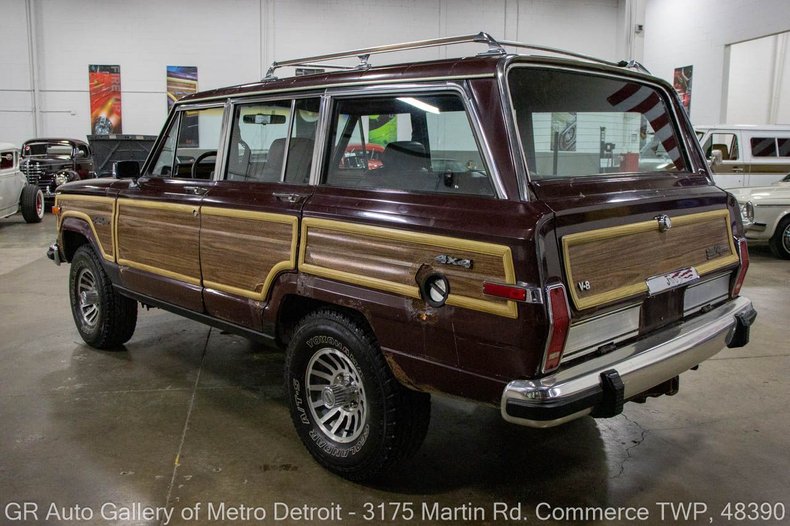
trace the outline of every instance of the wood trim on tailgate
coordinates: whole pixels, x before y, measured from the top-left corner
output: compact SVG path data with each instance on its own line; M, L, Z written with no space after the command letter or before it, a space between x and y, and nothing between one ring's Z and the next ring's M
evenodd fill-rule
M647 292L645 279L693 266L700 276L737 263L739 259L734 243L728 209L672 217L672 228L663 233L659 231L658 221L653 220L564 235L561 241L568 286L574 303L579 310L608 303ZM582 291L577 286L577 280L590 281L590 289ZM650 258L650 251L661 251L662 257ZM574 257L579 257L580 263L573 265ZM643 254L647 254L648 258L639 258ZM716 225L720 220L724 225Z

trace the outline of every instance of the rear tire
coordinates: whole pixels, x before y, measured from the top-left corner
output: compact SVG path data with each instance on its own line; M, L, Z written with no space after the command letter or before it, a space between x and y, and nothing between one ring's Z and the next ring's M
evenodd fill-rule
M112 349L120 346L131 338L135 330L137 318L137 302L122 295L115 290L98 257L89 244L79 247L72 258L69 281L69 288L72 313L79 333L87 344L98 349Z
M312 456L325 468L349 480L358 481L371 479L416 452L425 437L430 419L430 395L404 388L393 376L372 334L349 316L332 310L320 310L306 316L298 325L287 349L285 369L285 388L291 414L298 435Z
M44 197L42 191L37 187L27 183L23 188L20 198L20 204L23 217L27 223L36 223L41 222L44 216Z
M769 241L770 248L774 255L783 259L790 259L790 216L787 216L780 221L774 234Z

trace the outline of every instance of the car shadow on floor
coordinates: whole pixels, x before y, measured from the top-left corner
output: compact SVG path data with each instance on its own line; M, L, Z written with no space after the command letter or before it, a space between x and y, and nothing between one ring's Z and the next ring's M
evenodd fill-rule
M194 437L202 428L224 426L240 430L234 448L262 442L269 451L286 452L274 455L299 472L291 476L304 477L309 473L316 483L340 480L319 467L302 446L289 418L282 385L283 352L212 329L169 316L159 319L142 316L139 334L122 350L113 352L97 351L81 345L74 348L69 376L76 386L94 382L99 372L105 385L93 388L106 391L132 389L170 392L179 391L186 397L200 374L196 412L211 416L192 415L198 421L189 427L192 459L204 457L219 465L225 455L228 463L234 453L223 435ZM537 503L547 500L566 503L587 504L606 502L609 472L603 441L594 420L586 417L558 428L539 430L504 423L498 409L434 395L431 422L425 442L414 457L396 466L375 482L356 484L340 481L348 492L433 496L458 500L466 491L510 502ZM254 455L246 469L261 471L272 469L270 464L256 466ZM170 419L183 424L184 413L178 410ZM210 475L220 478L228 473ZM90 448L90 442L79 446Z

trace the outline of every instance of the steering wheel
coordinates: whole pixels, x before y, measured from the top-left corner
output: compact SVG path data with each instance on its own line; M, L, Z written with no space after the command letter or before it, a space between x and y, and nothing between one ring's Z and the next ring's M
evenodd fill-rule
M199 155L195 160L192 165L191 170L191 179L197 179L196 174L196 170L197 166L201 163L201 161L208 157L217 155L217 149L212 151L207 151Z

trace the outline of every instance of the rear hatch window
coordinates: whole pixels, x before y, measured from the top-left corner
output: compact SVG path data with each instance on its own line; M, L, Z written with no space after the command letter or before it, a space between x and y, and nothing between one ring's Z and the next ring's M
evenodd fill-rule
M563 70L516 67L510 71L508 79L520 140L532 179L624 174L688 171L688 164L664 95L652 86L634 81Z

